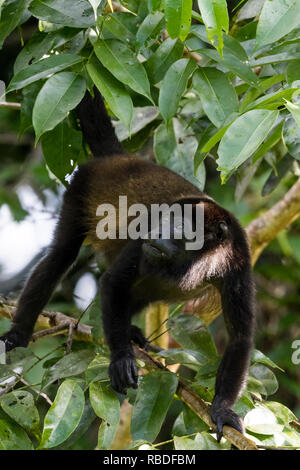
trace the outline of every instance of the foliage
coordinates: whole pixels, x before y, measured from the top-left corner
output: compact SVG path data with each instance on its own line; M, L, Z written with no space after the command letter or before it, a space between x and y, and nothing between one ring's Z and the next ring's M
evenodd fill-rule
M2 449L18 449L34 447L40 449L59 448L64 442L73 444L72 435L78 441L86 429L85 424L90 425L97 415L100 420L98 435L98 449L106 449L110 447L114 439L120 419L120 408L125 396L118 395L110 388L108 375L109 353L106 347L94 346L86 351L86 345L79 343L73 352L63 356L57 355L43 364L40 392L54 398L52 405L43 410L44 400L39 399L30 384L18 388L20 381L32 367L29 360L32 355L27 349L26 360L20 361L23 351L21 347L9 354L9 365L0 366L2 392L0 400L1 409L0 432L12 434L11 441L1 440ZM128 392L128 398L133 407L131 426L132 441L129 448L139 448L145 444L153 448L158 448L163 444L156 440L171 406L175 402L179 375L183 374L196 394L205 400L211 401L214 391L215 376L220 359L217 353L210 333L205 325L198 319L189 314L183 313L178 308L171 313L167 325L171 334L179 343L182 348L165 350L157 354L157 358L164 358L166 365L180 364L183 371L176 374L166 370L153 370L139 361L144 375L140 377L138 390ZM247 435L260 445L277 446L300 447L300 435L293 427L291 422L297 419L290 410L280 403L266 400L277 391L278 383L273 370L279 367L274 362L256 349L253 353L247 387L235 406L235 410L244 418ZM214 449L229 448L224 438L219 445L213 435L209 434L207 425L182 403L176 414L172 431L172 441L175 449ZM8 378L16 377L8 387ZM58 349L63 353L63 345ZM42 360L38 359L34 364Z
M113 117L117 134L128 151L139 151L153 136L153 150L157 162L178 172L203 189L206 182L206 169L213 163L223 184L236 177L235 199L240 202L247 188L251 187L252 194L270 195L276 188L282 192L287 189L286 175L299 175L300 145L300 81L300 20L297 0L247 1L233 15L228 15L225 0L150 0L131 0L116 2L118 8L113 13L105 0L7 0L1 3L0 43L34 18L38 27L16 57L13 75L7 89L7 99L21 102L19 134L35 131L35 142L41 141L44 158L51 175L65 185L76 165L90 158L78 129L74 111L87 88L92 91L94 84L100 90ZM53 338L46 346L32 346L22 362L23 351L12 351L9 366L0 365L0 448L5 449L57 448L78 448L88 430L96 425L98 436L92 447L109 448L113 442L120 418L120 410L124 397L117 395L110 389L107 372L109 356L105 347L74 342L72 352L66 355L60 341ZM175 397L179 374L183 374L197 395L208 401L212 400L216 371L220 360L210 331L199 320L176 310L169 320L170 333L180 346L160 353L167 365L181 364L180 373L147 370L145 364L138 363L144 374L141 378L138 392L130 391L128 396L133 408L131 427L132 449L147 445L156 449L161 445L160 432L168 417L174 421L170 439L174 449L210 449L229 448L225 439L219 444L203 422ZM254 351L247 387L234 409L244 417L247 434L260 445L300 447L300 435L290 424L296 418L286 406L267 398L277 392L276 357L282 367L283 358L289 357L290 345L283 341L282 347L276 347L270 359L258 351ZM283 283L299 284L299 235L289 237L282 233L271 247L265 262L258 266L258 274L269 279L276 271L272 258L282 253L291 257L290 266L281 265L276 274ZM26 217L17 195L10 192L10 186L19 176L20 166L17 159L1 173L0 204L8 204L16 220ZM207 186L230 209L234 203L230 188L225 190L207 180ZM279 310L284 301L269 286L263 299ZM35 175L39 185L49 184L45 168L24 166ZM237 208L246 223L253 215L243 200ZM284 379L287 389L296 395L299 387L286 375ZM286 331L294 317L290 311L282 318L282 331ZM91 325L100 317L91 309L85 314ZM299 294L285 308L299 307ZM97 341L102 333L94 327L93 332ZM35 386L21 382L24 378ZM37 395L36 387L45 395ZM277 369L280 379L284 373Z
M154 152L158 161L182 173L201 187L205 183L203 161L208 156L216 160L223 184L233 174L243 175L243 167L255 171L265 160L274 170L291 156L291 164L284 166L284 173L292 168L297 172L299 156L298 146L290 142L299 140L299 77L295 69L299 70L299 12L295 0L266 2L257 21L257 2L250 1L236 15L230 26L225 0L198 0L200 14L192 10L192 1L131 2L124 4L128 10L111 12L104 1L94 3L87 0L78 0L70 6L70 0L48 0L42 3L35 1L20 2L19 17L15 14L13 23L7 24L7 16L14 2L6 1L2 6L1 30L7 35L31 14L39 20L39 28L21 50L15 62L15 73L6 92L21 90L23 94L22 108L32 120L37 142L41 138L46 161L51 170L63 183L81 157L81 144L78 138L73 145L75 135L71 128L76 125L70 118L70 112L80 101L86 88L95 84L103 95L111 111L119 121L117 128L119 135L124 135L123 125L127 128L131 137L127 143L137 150L149 136L154 134ZM137 107L144 124L136 130L133 110ZM143 118L143 114L149 111L149 105L160 111L151 120ZM163 162L160 157L160 149L167 137L174 141L166 148ZM57 139L60 143L60 156L56 155ZM267 191L275 189L273 184Z

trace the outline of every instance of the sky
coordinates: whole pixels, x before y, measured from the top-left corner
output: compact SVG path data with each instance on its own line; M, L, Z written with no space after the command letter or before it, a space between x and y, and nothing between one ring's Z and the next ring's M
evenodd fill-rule
M29 185L22 185L16 190L23 208L27 210L30 214L21 222L15 222L7 205L0 206L0 278L7 279L11 277L21 270L32 258L44 248L45 250L51 242L55 227L56 220L53 215L57 214L57 196L48 190L45 191L46 201L45 206L40 200ZM95 296L97 287L94 279L91 274L85 274L78 282L75 289L76 299L74 300L79 308L85 309Z

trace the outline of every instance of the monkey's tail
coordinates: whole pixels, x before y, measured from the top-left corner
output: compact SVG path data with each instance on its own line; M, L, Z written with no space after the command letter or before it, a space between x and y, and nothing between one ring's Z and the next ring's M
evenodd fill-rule
M86 93L76 109L77 115L79 119L83 135L86 142L89 146L94 157L99 158L111 155L123 153L122 146L117 138L109 116L107 112L101 94L95 86L94 89L94 99L87 89Z

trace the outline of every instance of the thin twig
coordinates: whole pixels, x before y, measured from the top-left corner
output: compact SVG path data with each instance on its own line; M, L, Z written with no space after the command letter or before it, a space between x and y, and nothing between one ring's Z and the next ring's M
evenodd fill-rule
M12 102L0 101L0 107L5 108L19 110L21 109L21 104L16 102Z
M25 380L22 378L19 380L24 384L29 387L39 396L43 397L47 402L51 406L53 403L49 397L44 393L36 389L30 384Z
M146 338L149 341L154 341L149 339L152 337L157 331L159 331L164 324L165 323L168 321L168 318L167 318L163 320L156 329L154 329L150 335Z
M67 323L62 323L56 326L46 329L40 331L32 335L32 341L35 341L40 338L46 336L51 336L57 334L55 333L60 333L63 331L67 331L70 326L70 323L65 322Z
M155 341L160 337L165 334L172 329L170 328L172 327L168 328L158 335L156 337L152 338L150 342L154 342Z
M291 426L299 432L300 432L300 423L298 421L294 420L293 420L289 423L290 425Z
M68 337L66 345L66 354L69 354L71 352L73 340L74 331L76 327L73 322L70 325L69 323Z

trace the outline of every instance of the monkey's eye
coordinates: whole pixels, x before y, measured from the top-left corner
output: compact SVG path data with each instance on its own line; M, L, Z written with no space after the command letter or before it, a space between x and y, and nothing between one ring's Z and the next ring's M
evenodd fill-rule
M219 240L223 240L227 238L229 233L229 228L225 221L221 221L218 223L218 227L216 235Z

